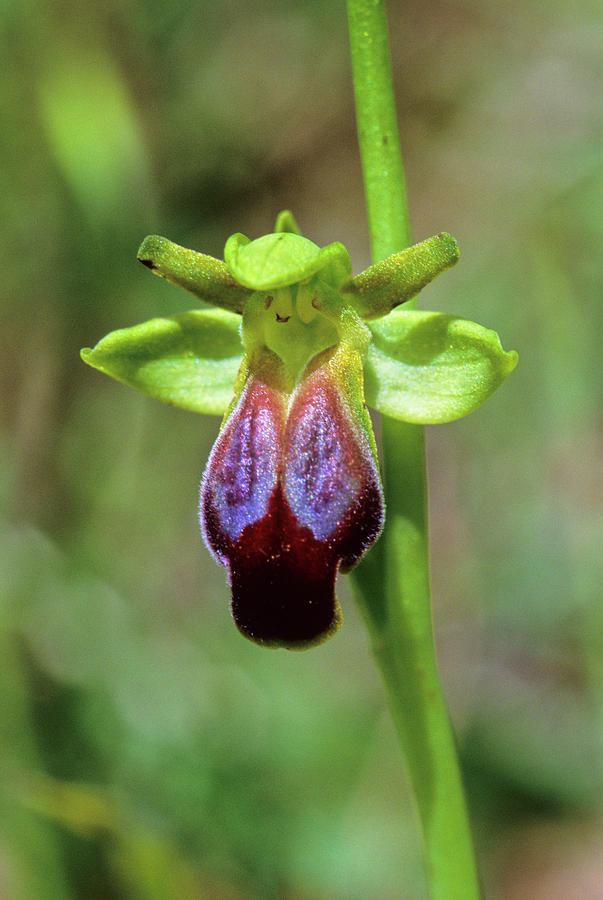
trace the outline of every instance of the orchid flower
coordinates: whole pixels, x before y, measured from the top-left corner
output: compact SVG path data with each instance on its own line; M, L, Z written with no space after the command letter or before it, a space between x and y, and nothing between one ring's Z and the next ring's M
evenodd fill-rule
M321 248L301 235L293 216L287 210L278 216L274 232L252 241L240 233L228 238L223 262L152 235L142 243L137 258L152 271L213 305L116 331L82 353L85 362L124 383L165 402L200 413L223 414L222 425L202 479L200 505L201 530L212 555L229 571L234 621L243 635L263 646L303 649L324 641L338 629L342 615L334 592L337 572L351 569L378 538L385 517L377 451L367 404L387 416L423 425L446 422L470 413L492 393L516 365L517 354L503 351L497 334L467 320L434 312L397 309L458 259L458 244L447 234L439 234L390 257L353 276L349 254L340 242Z

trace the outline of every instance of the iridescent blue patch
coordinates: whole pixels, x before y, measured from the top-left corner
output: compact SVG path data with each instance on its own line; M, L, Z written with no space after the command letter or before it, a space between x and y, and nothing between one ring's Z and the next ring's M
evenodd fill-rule
M318 541L326 540L334 534L357 497L360 489L361 480L350 454L349 427L343 427L339 399L333 390L329 391L315 380L314 390L303 390L303 396L292 403L285 437L286 453L284 481L285 495L300 525L308 527Z
M251 380L243 392L238 407L217 440L208 465L204 488L223 533L233 541L238 540L244 528L266 516L270 498L277 484L282 426L282 405L275 401L275 393L258 381Z

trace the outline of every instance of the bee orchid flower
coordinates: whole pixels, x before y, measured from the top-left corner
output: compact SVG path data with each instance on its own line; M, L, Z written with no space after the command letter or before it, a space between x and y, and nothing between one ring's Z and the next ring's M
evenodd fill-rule
M515 367L517 355L503 350L497 334L467 320L434 312L397 309L458 259L458 244L447 234L440 234L390 257L353 277L349 254L340 242L320 248L302 235L290 212L279 214L274 232L252 241L238 233L227 240L223 262L152 235L142 243L137 258L152 271L197 296L205 307L110 333L93 348L81 351L86 363L160 400L197 412L223 415L222 425L202 478L200 505L201 530L212 555L228 570L234 620L243 635L263 646L302 649L321 643L338 629L342 615L334 592L337 573L352 568L379 537L385 511L376 446L367 404L382 413L411 423L434 424L464 416L481 404Z

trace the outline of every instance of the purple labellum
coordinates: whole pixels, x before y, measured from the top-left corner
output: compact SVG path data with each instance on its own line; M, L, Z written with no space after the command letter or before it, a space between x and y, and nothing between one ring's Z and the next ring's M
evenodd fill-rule
M288 414L286 405L289 398L252 375L212 451L202 484L200 514L205 539L216 558L230 570L234 621L245 636L262 645L300 648L318 643L337 630L341 620L334 589L337 570L351 567L377 537L382 526L383 510L379 478L369 439L349 407L327 364L306 376L291 398Z
M294 396L289 415L285 435L285 460L284 483L285 495L299 523L309 528L317 540L324 541L334 536L361 491L365 453L358 454L359 442L351 431L338 395L320 370L312 376Z
M284 404L282 395L255 379L250 379L244 389L237 408L228 421L213 449L208 465L208 471L214 471L211 487L212 505L222 530L227 538L237 542L245 527L259 521L267 514L269 501L276 487L279 473L278 448L281 442L284 420ZM227 562L215 547L222 563Z

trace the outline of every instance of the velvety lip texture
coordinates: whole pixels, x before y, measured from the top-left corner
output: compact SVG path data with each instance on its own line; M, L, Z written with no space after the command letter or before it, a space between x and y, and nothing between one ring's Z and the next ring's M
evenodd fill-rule
M252 375L249 379L210 456L201 490L201 519L206 541L217 558L230 572L233 617L240 630L254 642L271 646L304 647L326 639L340 624L340 610L334 593L337 570L351 567L380 533L383 515L379 478L369 441L355 421L329 366L323 365L302 381L290 399Z

